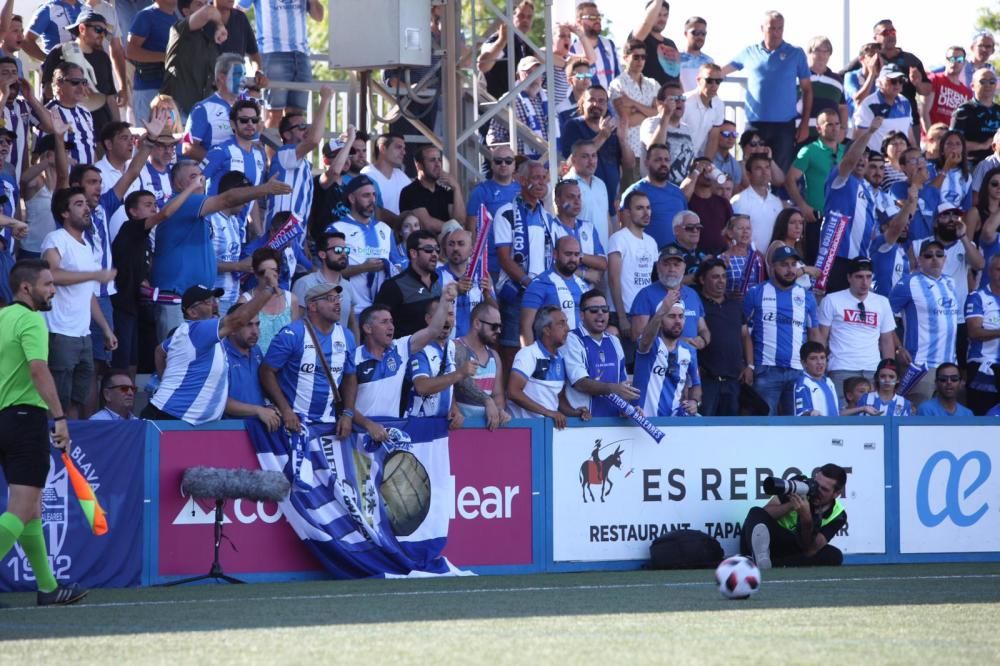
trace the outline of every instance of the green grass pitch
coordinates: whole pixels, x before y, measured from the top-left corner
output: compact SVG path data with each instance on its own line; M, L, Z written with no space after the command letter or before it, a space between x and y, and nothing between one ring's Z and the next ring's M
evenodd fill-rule
M769 664L1000 664L1000 563L979 564L868 566L763 572L763 588L749 601L727 601L717 592L711 571L661 572L640 571L383 581L320 582L93 591L80 606L36 609L33 594L0 595L0 660L6 664L146 663L181 664L275 663L488 664Z

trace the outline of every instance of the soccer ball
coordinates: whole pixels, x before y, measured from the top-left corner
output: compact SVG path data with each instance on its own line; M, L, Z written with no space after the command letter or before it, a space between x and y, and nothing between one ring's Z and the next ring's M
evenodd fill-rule
M761 582L761 575L760 571L752 559L738 555L727 558L717 566L715 574L719 590L724 597L731 599L747 599L759 589Z

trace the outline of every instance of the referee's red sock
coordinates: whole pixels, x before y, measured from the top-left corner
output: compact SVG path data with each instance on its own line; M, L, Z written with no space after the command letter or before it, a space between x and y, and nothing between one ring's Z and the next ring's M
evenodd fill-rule
M42 528L42 523L40 519L33 519L26 524L18 540L28 559L36 579L38 590L42 592L53 592L58 586L57 581L53 575Z
M24 525L20 519L15 515L9 512L5 512L0 517L0 559L3 559L21 535L24 529Z

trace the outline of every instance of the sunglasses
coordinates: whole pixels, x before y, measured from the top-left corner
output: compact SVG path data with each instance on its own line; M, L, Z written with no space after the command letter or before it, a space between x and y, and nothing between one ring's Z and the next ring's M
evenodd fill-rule
M706 77L704 80L706 84L714 85L718 85L723 82L723 78L710 77Z
M724 131L720 132L720 135L725 138L735 138L739 135L736 131L726 130L728 131Z
M961 379L960 375L939 375L935 380L942 383L958 383Z
M489 327L493 332L499 332L502 326L502 323L498 323L490 322L480 319L478 321L485 326Z
M579 81L588 80L592 78L591 74L587 73L575 73L571 75L571 79L572 78Z
M99 25L87 25L88 28L92 30L95 34L99 35L103 35L108 33L109 31L105 28Z
M876 34L876 36L895 35L897 31L894 29L886 29L881 32Z
M944 252L935 252L933 253L925 253L921 254L921 257L926 259L937 258L943 258L946 256Z
M707 35L707 30L702 30L696 29L694 30L690 30L690 33L695 36L702 37L703 37Z
M106 390L117 390L123 394L134 394L137 390L135 386L130 384L120 385L110 386L106 387Z
M494 165L512 165L516 160L512 157L506 157L504 158L495 158L492 160Z
M1000 181L993 181L989 182L989 184L990 187L1000 187Z
M584 15L580 16L580 20L598 20L598 21L602 19L603 15L599 14L592 14L590 15Z
M683 95L673 95L671 96L667 96L667 99L670 99L676 102L682 102L686 101L686 97Z
M610 310L608 306L590 306L583 308L583 311L589 314L597 314L599 313L604 314L609 313Z
M699 231L703 229L703 225L684 225L682 228L683 230L688 232Z
M351 248L346 246L335 246L326 248L325 252L331 252L334 254L340 254L349 255L351 252Z
M292 125L287 129L292 130L299 130L304 131L309 129L309 124L305 123L300 123L295 125Z
M982 78L984 79L980 79L980 83L984 85L996 85L997 83L997 79L995 78Z
M946 57L946 61L952 63L961 63L965 62L966 56L961 55L957 56L950 56Z
M260 117L255 116L251 117L245 116L238 116L237 119L240 124L256 124L260 122Z
M431 246L418 246L418 250L427 254L440 254L440 249L436 246Z
M74 86L81 86L86 84L86 79L78 78L64 78L60 79L60 83L63 83Z

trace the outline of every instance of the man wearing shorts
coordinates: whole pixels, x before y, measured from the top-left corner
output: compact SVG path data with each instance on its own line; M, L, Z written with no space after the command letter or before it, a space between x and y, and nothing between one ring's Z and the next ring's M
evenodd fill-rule
M49 311L55 290L52 274L44 260L28 259L17 262L11 271L10 284L14 295L12 304L0 310L0 464L9 487L7 508L0 516L0 559L4 558L17 541L25 553L36 578L38 589L37 603L42 606L72 604L82 599L88 592L75 583L65 586L58 584L50 567L41 519L41 497L50 466L48 423L46 409L54 415L54 426L50 441L56 448L69 451L70 441L67 423L48 366L48 332L41 311Z

